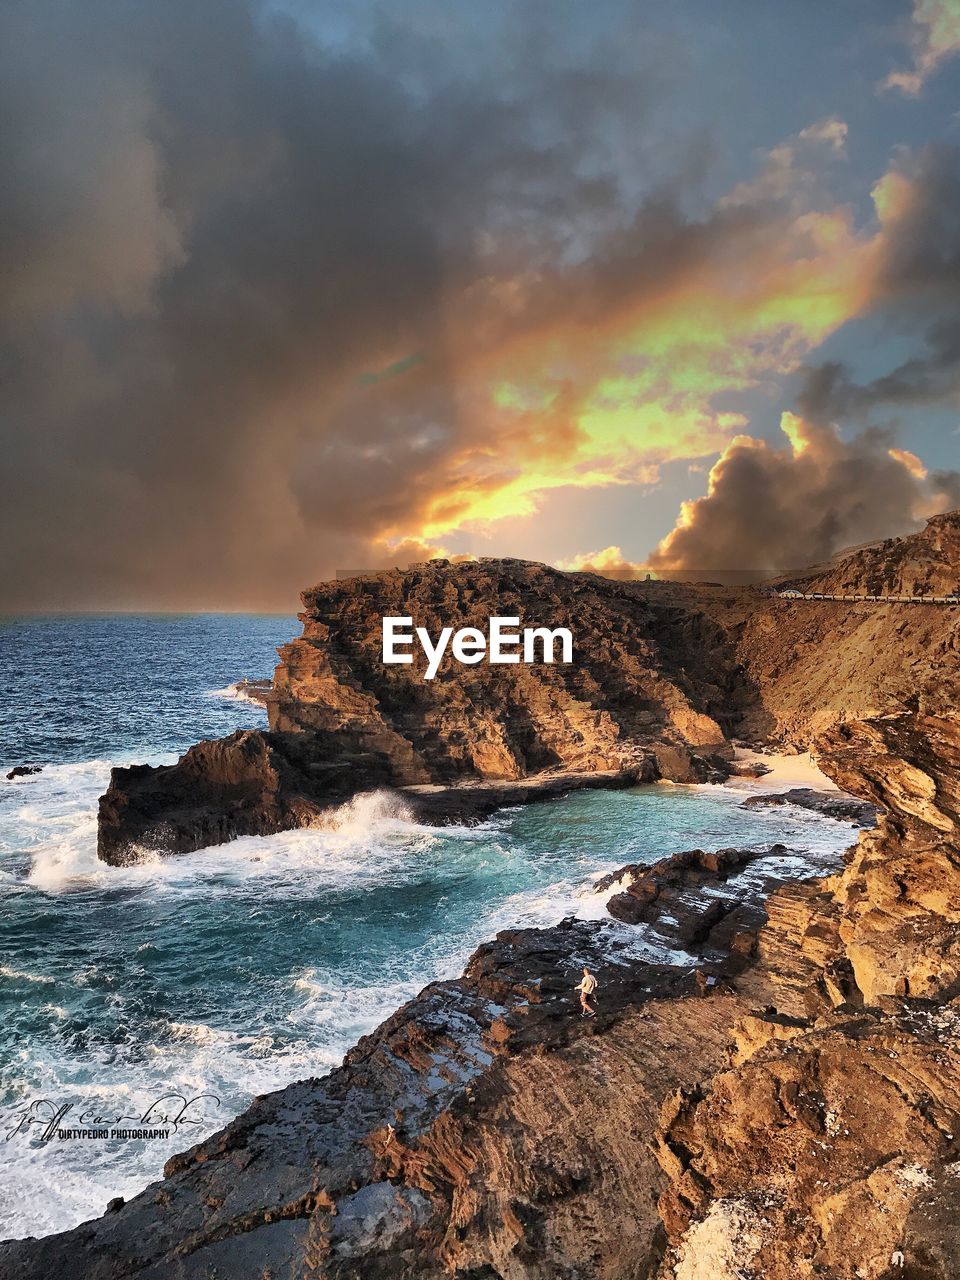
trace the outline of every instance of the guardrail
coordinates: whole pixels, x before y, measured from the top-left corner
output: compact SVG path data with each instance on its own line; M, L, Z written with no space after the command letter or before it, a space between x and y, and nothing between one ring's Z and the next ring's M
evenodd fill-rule
M819 601L897 603L921 603L960 606L960 596L888 595L805 593L794 591L780 591L775 593L777 598L788 600Z

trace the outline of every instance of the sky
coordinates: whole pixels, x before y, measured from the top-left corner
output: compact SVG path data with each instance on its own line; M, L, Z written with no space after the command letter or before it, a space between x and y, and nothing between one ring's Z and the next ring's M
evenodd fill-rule
M341 570L406 564L434 556L518 556L575 568L785 569L818 562L845 546L914 530L933 512L960 506L960 0L486 0L482 6L454 0L6 0L0 19L0 610L296 609L300 590Z

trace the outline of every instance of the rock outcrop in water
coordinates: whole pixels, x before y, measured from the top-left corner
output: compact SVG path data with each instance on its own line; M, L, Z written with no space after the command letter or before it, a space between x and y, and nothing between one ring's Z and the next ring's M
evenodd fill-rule
M733 738L807 748L818 734L845 719L868 719L936 695L942 673L960 662L960 607L780 600L752 589L612 581L590 574L568 574L522 561L439 562L321 585L304 593L303 635L283 647L269 698L270 731L252 731L192 748L176 765L115 770L101 806L97 852L106 862L126 862L145 848L169 854L312 822L348 796L378 786L497 784L570 776L570 787L591 772L688 781L723 777ZM435 635L441 627L485 626L492 615L518 616L523 626L569 627L575 639L574 662L568 665L463 666L447 658L435 679L425 683L423 653L409 666L385 666L381 660L381 618L408 615ZM960 513L952 513L896 544L898 563L922 563L932 582L959 572L952 552L960 533Z
M793 805L840 820L845 820L867 827L874 825L876 818L876 809L874 805L847 795L804 787L794 788L782 793L763 793L749 797L742 804L742 808L757 809Z
M263 834L306 824L355 792L381 786L439 786L471 781L503 786L540 778L541 787L521 788L521 794L548 794L548 780L563 775L569 788L589 781L588 774L685 781L723 778L737 703L748 695L721 631L704 615L649 600L627 586L513 560L451 565L441 562L323 585L304 593L303 636L283 647L268 704L271 730L242 732L191 748L175 766L116 768L100 808L98 853L112 864L135 858L140 848L175 854L249 834ZM568 626L576 639L572 664L462 665L446 659L435 679L424 682L425 656L406 667L382 663L382 617L409 616L436 635L442 627L486 626L490 615L521 617L523 626ZM428 803L421 792L413 797L418 808ZM463 798L468 812L476 791Z

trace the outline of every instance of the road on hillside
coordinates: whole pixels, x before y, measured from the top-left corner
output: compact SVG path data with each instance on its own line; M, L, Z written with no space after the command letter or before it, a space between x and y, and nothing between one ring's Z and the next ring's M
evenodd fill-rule
M921 603L954 606L960 605L960 595L936 596L914 595L876 595L854 594L803 593L793 590L776 592L777 598L791 600L852 602L857 601L883 603Z

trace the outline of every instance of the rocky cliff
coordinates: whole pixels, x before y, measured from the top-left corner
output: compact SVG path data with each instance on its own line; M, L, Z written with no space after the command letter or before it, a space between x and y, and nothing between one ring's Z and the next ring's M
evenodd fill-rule
M877 595L943 595L960 593L960 510L933 516L920 533L892 539L856 550L840 558L830 569L803 580L803 590L833 593L861 593Z
M955 1210L960 1152L960 727L953 713L943 716L909 714L841 727L822 741L822 764L838 781L886 807L878 829L862 836L843 872L822 882L777 890L768 903L769 922L759 935L752 997L759 1008L732 1026L733 1045L727 1067L692 1091L677 1090L661 1107L658 1148L669 1182L659 1206L671 1244L659 1274L662 1280L712 1276L921 1278L943 1280L960 1274L960 1236Z
M608 881L610 920L503 933L475 954L461 979L431 985L349 1053L340 1069L262 1098L220 1133L168 1163L165 1178L113 1212L58 1237L0 1245L0 1275L36 1280L63 1273L80 1280L198 1280L215 1276L339 1280L814 1280L954 1280L960 1271L956 1210L960 1148L960 678L957 610L932 606L793 604L746 590L616 583L503 562L466 568L443 566L319 588L305 597L304 635L284 650L272 694L271 731L195 747L172 771L118 772L104 803L108 854L124 834L166 831L172 848L315 817L329 797L381 775L454 809L463 793L489 804L506 788L563 786L572 768L595 782L628 778L632 769L691 768L735 734L812 747L839 786L881 811L878 826L862 832L840 872L783 885L778 850L695 850L649 867L628 865ZM438 716L400 667L386 676L372 659L374 618L408 603L446 624L495 612L478 596L494 580L512 612L590 635L585 672L472 674L466 700L459 680L437 678ZM571 988L585 963L600 977L597 1017L581 1020Z
M194 747L175 766L116 769L100 808L99 855L114 864L136 857L141 848L178 853L246 834L261 834L304 824L356 791L378 786L439 785L467 781L507 784L530 778L597 773L683 781L724 776L723 761L741 706L753 697L721 628L708 615L591 575L572 575L515 560L451 565L439 560L407 570L323 584L303 594L302 636L283 647L268 702L270 732L250 731ZM442 627L486 629L490 615L520 617L522 626L569 627L575 640L572 664L462 665L447 657L434 680L424 681L425 656L418 650L411 666L382 663L382 617L409 616L436 636Z
M302 636L283 646L268 701L270 728L196 745L174 766L115 769L100 808L98 853L108 863L135 859L143 849L173 853L313 822L352 793L378 786L457 786L464 782L487 784L487 808L528 780L536 781L521 794L549 794L551 778L582 786L588 775L684 781L723 777L732 737L807 748L818 734L840 720L869 718L923 700L960 656L960 607L778 600L753 589L610 581L591 574L569 574L521 561L439 562L319 586L303 594ZM408 616L435 635L442 626L484 628L490 615L519 616L522 626L569 627L575 640L572 664L460 665L447 656L434 680L424 681L425 656L419 651L409 667L382 664L381 617ZM419 812L455 815L483 810L483 795L475 789L461 795L414 795Z
M835 779L884 811L878 828L862 833L840 872L820 880L776 888L775 850L696 851L650 868L626 867L606 885L620 923L566 921L553 929L509 931L478 950L461 979L431 985L352 1051L340 1069L260 1099L225 1130L168 1163L165 1179L107 1215L61 1236L0 1246L0 1274L35 1280L65 1271L77 1280L257 1276L365 1280L459 1276L466 1280L654 1280L814 1280L955 1280L960 1262L955 1206L960 1140L960 729L951 715L904 712L875 721L844 723L821 740L822 764ZM598 1015L581 1020L571 988L583 963L600 977ZM674 949L673 965L642 960L645 939Z

